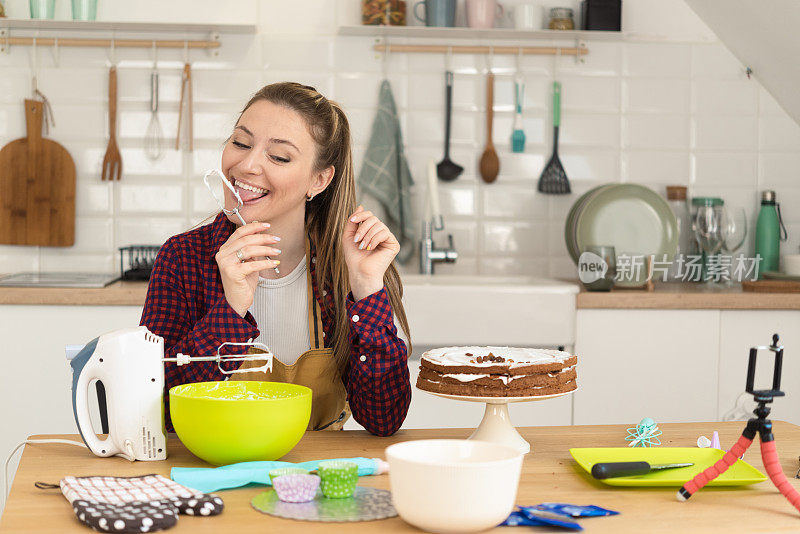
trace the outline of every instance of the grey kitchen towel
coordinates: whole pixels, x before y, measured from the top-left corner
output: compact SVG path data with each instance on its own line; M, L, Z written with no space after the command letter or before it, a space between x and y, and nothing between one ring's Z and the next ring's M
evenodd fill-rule
M389 81L383 80L379 89L378 108L372 127L371 136L357 181L361 191L373 197L382 204L386 211L388 226L392 229L401 245L401 250L396 259L401 263L406 263L413 254L414 248L414 228L410 198L410 187L414 184L404 151L402 135L395 102Z

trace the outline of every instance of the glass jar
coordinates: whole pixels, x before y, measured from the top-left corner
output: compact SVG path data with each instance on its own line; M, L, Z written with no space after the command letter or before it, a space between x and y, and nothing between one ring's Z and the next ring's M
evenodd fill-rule
M670 266L668 273L668 281L678 281L682 280L682 274L679 268L679 257L683 262L687 261L689 256L695 253L696 249L696 242L693 229L693 222L687 200L687 187L683 186L667 186L667 195L668 203L676 218L678 233L678 244L675 256Z
M550 13L549 29L554 30L574 30L573 9L569 8L551 8Z
M381 25L406 26L406 0L362 0L362 25Z

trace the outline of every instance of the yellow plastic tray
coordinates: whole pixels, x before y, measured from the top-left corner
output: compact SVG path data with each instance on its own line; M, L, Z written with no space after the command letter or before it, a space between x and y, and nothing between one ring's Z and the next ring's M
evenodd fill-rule
M639 448L621 447L619 448L571 448L570 453L579 465L591 476L591 468L595 463L606 462L645 461L651 464L663 464L692 462L693 466L655 471L644 475L604 479L599 481L614 486L670 486L679 487L716 462L726 453L722 450L707 448L685 448L669 447ZM717 478L710 482L707 486L735 486L752 484L764 481L767 477L745 461L739 460Z

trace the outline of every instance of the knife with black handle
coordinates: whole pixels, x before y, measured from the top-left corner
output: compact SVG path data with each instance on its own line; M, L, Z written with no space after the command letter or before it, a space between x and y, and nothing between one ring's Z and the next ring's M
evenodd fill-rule
M669 469L692 466L694 463L652 464L640 460L639 462L613 462L597 463L592 466L591 473L594 478L603 480L602 479L631 476L644 475L657 470Z

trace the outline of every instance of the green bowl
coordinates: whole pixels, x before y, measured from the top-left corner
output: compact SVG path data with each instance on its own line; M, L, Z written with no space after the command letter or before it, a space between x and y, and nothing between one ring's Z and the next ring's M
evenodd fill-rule
M289 452L302 438L310 420L312 397L312 390L304 386L285 383L257 381L195 382L176 386L169 390L170 412L173 425L179 438L192 453L209 463L216 465L226 465L240 462L277 460Z

